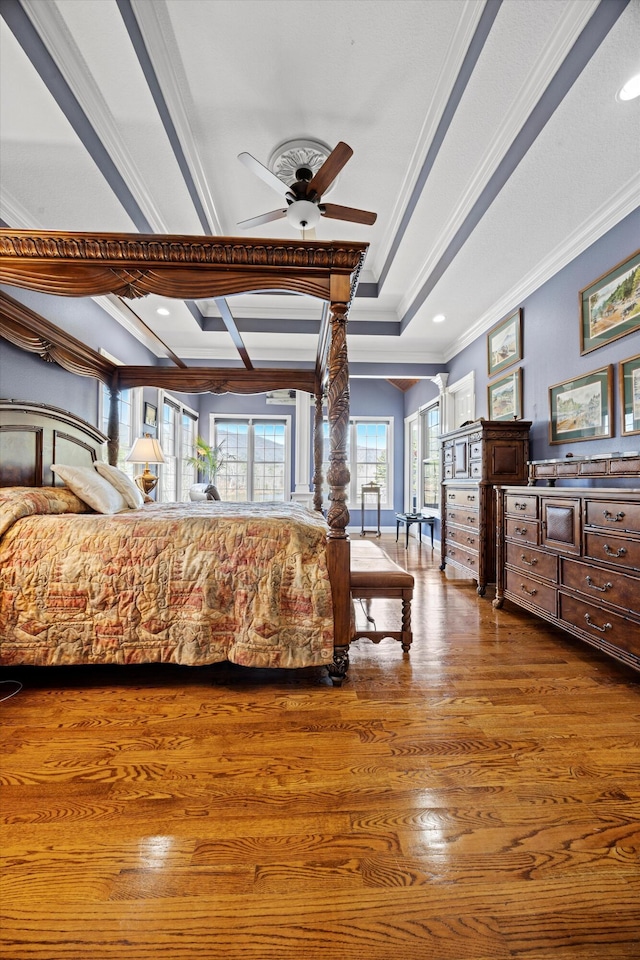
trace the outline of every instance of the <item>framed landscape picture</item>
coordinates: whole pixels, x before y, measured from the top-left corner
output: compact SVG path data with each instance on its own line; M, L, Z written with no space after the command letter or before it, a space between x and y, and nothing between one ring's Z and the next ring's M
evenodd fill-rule
M488 385L488 411L490 420L505 420L522 419L522 368L518 367L517 369L494 382Z
M145 402L144 407L144 424L153 427L157 427L157 409L152 403Z
M488 364L488 372L489 378L493 376L522 359L522 309L518 309L491 329L487 336Z
M585 375L551 387L549 391L550 415L550 443L557 444L612 436L612 366L610 365Z
M580 314L581 353L583 355L632 332L640 329L640 249L627 260L619 264L607 273L579 292Z
M622 435L640 434L640 354L620 363L618 367L621 414L621 429Z

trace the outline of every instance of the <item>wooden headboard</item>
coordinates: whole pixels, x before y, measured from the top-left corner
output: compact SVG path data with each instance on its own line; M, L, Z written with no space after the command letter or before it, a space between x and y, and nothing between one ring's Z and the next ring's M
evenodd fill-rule
M50 468L52 463L61 463L77 466L91 466L96 459L106 459L106 447L107 437L90 424L73 414L56 407L35 403L0 399L0 486L46 486L55 485L55 478Z

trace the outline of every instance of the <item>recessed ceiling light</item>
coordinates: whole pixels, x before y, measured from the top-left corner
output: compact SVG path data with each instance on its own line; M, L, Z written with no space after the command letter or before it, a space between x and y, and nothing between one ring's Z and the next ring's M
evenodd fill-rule
M446 318L444 314L437 314L432 318L432 322L437 323L439 323L444 322Z
M616 98L620 101L628 101L640 96L640 73L639 73L629 79L619 91Z
M162 316L168 316L170 315L170 311L163 307L161 307L157 309L157 314L161 315Z

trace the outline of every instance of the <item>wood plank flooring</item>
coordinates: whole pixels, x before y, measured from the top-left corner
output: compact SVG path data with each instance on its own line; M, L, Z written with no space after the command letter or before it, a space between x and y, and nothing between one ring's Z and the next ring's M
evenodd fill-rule
M1 704L1 957L5 960L375 960L638 960L640 950L640 676L510 605L493 611L491 588L479 599L474 583L438 570L439 555L426 544L405 546L385 534L382 545L416 576L413 649L407 658L396 641L354 644L348 683L334 690L322 670L267 672L220 665L195 670L157 667L2 671L25 684L21 693ZM370 611L380 626L399 622L399 604L376 600Z

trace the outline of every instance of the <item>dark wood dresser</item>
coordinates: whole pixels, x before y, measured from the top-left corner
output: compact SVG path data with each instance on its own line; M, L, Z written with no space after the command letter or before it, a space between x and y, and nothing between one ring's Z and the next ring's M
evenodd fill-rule
M498 575L495 607L501 607L505 598L530 611L624 663L640 671L640 489L613 488L525 488L505 486L497 490L497 561ZM602 458L598 458L597 470L601 470ZM583 464L582 476L589 475Z
M496 556L495 549L495 486L505 484L526 484L531 421L499 421L479 420L442 436L441 441L442 472L441 571L450 564L477 580L479 594L484 595L487 583L495 581Z

